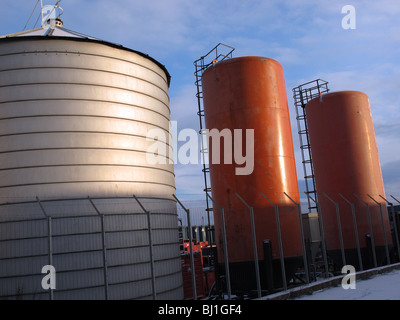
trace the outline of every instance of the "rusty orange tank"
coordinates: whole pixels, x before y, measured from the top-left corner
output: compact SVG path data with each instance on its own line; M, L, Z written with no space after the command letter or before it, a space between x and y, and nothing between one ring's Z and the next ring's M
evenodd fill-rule
M284 191L298 203L299 195L292 136L283 68L277 61L268 58L252 56L233 58L213 64L203 73L202 80L206 129L217 129L219 133L226 129L232 132L239 129L242 135L242 155L247 157L246 148L253 149L253 159L248 158L245 164L239 164L234 157L237 140L221 140L220 148L213 150L217 140L209 139L211 188L213 198L225 211L226 228L231 280L232 288L255 288L254 253L249 209L244 205L235 194L239 194L254 210L255 227L262 285L266 283L264 272L263 240L271 240L273 258L276 263L273 275L279 280L280 274L279 259L280 255L274 209L260 193L264 193L279 209L283 247L287 276L291 276L301 260L302 248L297 207L284 195ZM214 215L218 252L218 261L221 265L224 261L220 215L214 206ZM212 160L216 150L222 155L227 144L232 144L232 164L221 155L219 164ZM254 130L254 141L246 140L246 130ZM253 160L252 170L244 173L236 169L250 167Z
M385 202L378 195L385 197L384 188L374 128L368 96L362 92L354 91L342 91L325 94L312 100L306 104L306 113L318 200L320 204L328 253L340 266L343 262L340 241L340 234L335 206L323 193L339 204L340 219L346 263L358 266L357 244L351 207L338 193L354 204L359 242L362 253L363 267L373 266L372 256L368 253L366 239L366 235L370 234L367 204L370 212L373 238L375 243L377 263L381 265L386 258L385 241L390 247L391 239L389 221ZM383 224L379 207L368 195L382 204Z

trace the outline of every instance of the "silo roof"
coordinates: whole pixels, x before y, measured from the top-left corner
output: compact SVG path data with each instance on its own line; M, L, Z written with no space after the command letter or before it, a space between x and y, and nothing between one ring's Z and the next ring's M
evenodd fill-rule
M67 29L61 26L56 25L52 27L51 26L37 28L1 36L0 37L0 42L5 41L12 41L19 40L23 38L31 40L53 40L58 39L65 40L84 41L95 42L121 49L136 53L152 61L160 67L165 73L167 77L168 86L170 85L170 81L171 77L168 71L165 66L153 58L146 54L132 49L127 48L119 44L114 43L106 41L93 37L89 36Z

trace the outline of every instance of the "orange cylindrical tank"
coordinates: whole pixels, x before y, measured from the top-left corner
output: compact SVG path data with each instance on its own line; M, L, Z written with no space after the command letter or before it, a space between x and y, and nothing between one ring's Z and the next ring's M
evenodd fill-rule
M338 264L342 263L340 233L335 205L329 200L327 196L339 205L339 214L346 264L358 265L356 235L351 207L340 195L344 196L347 200L354 204L358 236L363 258L363 264L371 265L371 258L368 253L366 239L366 235L370 234L370 225L375 245L377 262L381 264L386 257L385 248L385 236L388 247L391 243L390 228L386 205L380 196L385 197L384 187L371 111L368 96L362 92L354 91L342 91L325 94L312 100L306 104L306 114L318 200L320 205L325 234L326 245L329 254ZM382 204L380 209L374 200ZM370 214L370 221L368 217L368 207ZM381 209L383 218L382 224Z
M212 129L232 135L232 140L222 139L218 148L219 139L209 138L210 165L210 176L213 199L225 210L226 230L231 278L233 285L244 286L254 279L254 256L250 212L236 194L240 195L254 211L258 258L263 262L263 240L270 240L272 244L272 254L274 259L278 259L280 255L274 207L260 194L264 193L279 209L280 223L284 256L287 261L286 267L295 266L302 254L300 228L297 208L284 193L285 191L295 202L299 203L299 194L288 105L282 66L275 60L262 57L238 57L215 63L203 73L202 82L206 128L211 134ZM214 219L218 251L218 260L221 264L224 260L220 215L216 206L214 206ZM246 162L234 157L238 152L245 157ZM213 158L216 151L220 152L220 163ZM244 279L240 282L237 278L248 276L252 279ZM237 139L241 133L242 143ZM279 268L275 274L279 277Z

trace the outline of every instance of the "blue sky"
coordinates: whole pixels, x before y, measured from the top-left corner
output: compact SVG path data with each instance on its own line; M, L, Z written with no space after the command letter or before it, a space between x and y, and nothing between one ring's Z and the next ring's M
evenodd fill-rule
M221 42L236 48L234 56L256 55L272 58L280 62L284 70L292 127L300 190L304 191L303 175L292 94L292 88L314 79L321 78L328 81L331 91L346 90L358 90L367 94L370 100L384 180L387 195L400 195L400 4L398 0L373 1L369 0L229 0L212 1L208 0L148 0L144 1L122 0L107 1L103 0L63 0L60 4L64 11L62 18L65 28L125 46L148 54L166 66L172 77L170 92L171 119L178 121L178 129L191 128L198 130L197 105L195 94L193 62ZM35 5L37 0L0 0L0 35L22 31ZM175 166L177 195L184 199L204 199L201 165L179 165ZM346 30L342 28L342 8L345 4L354 6L356 15L356 29ZM39 14L37 9L26 29L32 29ZM55 4L56 0L43 0L44 4Z

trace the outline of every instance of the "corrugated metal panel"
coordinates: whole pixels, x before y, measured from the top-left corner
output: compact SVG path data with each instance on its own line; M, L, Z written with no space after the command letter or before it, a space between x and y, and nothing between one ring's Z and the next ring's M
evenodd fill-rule
M57 291L55 295L55 299L60 300L100 300L104 299L104 290L102 286L98 286L100 287L86 288L80 288L75 290L65 291Z
M70 252L62 254L53 254L53 263L56 268L57 273L66 271L81 270L99 268L103 268L103 260L102 251L93 251L91 252L85 251L81 252L77 252L73 253Z
M57 288L54 292L54 299L105 299L104 264L107 268L108 292L109 298L128 299L151 299L151 270L148 226L146 213L104 215L104 233L106 260L104 260L103 235L100 215L53 217L51 221L52 248L51 252L52 262L56 270ZM49 293L41 288L41 281L44 276L41 272L41 268L49 263L49 250L48 233L49 223L46 218L40 220L5 222L0 223L0 247L0 297L15 298L14 294L19 294L26 298L31 298L37 295L44 299L50 298ZM178 299L182 298L182 282L176 214L166 213L151 214L155 280L157 298ZM66 201L61 201L76 213L73 203L77 202L77 206L82 208L82 201ZM48 208L57 208L56 203L42 203L46 213ZM140 288L147 283L150 288Z
M40 220L23 221L11 223L0 223L0 240L9 240L25 238L38 237L47 237L47 224L42 215L42 219Z
M150 261L150 254L148 246L144 246L140 247L125 248L115 249L108 249L107 253L108 259L109 257L108 264L109 267L121 265L126 264L141 264L146 263Z
M164 72L167 79L168 86L170 82L170 76L168 71L165 66L160 63L148 55L138 51L123 47L122 45L108 42L102 40L97 38L79 33L65 28L58 24L55 24L54 28L47 26L43 26L42 28L38 28L15 33L2 36L0 36L0 40L4 42L18 41L20 37L24 37L28 39L35 40L39 40L43 39L50 40L64 40L80 41L89 42L106 45L115 48L119 50L123 50L137 54L154 63Z
M33 40L22 38L18 41L0 43L0 55L9 61L0 60L0 101L4 107L0 111L2 122L0 133L0 142L2 170L0 187L4 197L57 197L113 195L118 196L137 195L146 196L163 195L171 199L175 189L173 164L149 165L145 155L154 142L146 139L149 130L158 129L165 133L167 139L166 148L171 151L169 128L170 111L166 75L158 65L138 54L96 43L53 40Z
M30 274L24 277L6 278L1 280L0 293L1 299L36 299L36 297L42 296L43 299L49 299L49 293L44 291L41 287L42 276L40 273L36 274ZM37 261L32 261L34 265L40 266L41 262L40 260L35 260Z
M29 256L37 256L47 254L47 238L30 238L28 239L18 239L7 241L2 241L0 244L0 258L15 258Z
M115 284L110 287L111 290L110 295L110 299L126 299L129 297L136 297L133 299L145 299L147 300L152 299L151 280L150 278L133 283L127 283Z
M182 299L182 274L181 272L177 272L164 277L158 277L157 280L157 290L158 294L157 299L165 299L172 300L170 299L177 300Z
M0 205L0 222L5 221L5 222L10 221L26 220L30 220L39 219L40 220L44 218L43 212L41 211L40 206L36 203L23 203L19 204L12 204L8 205L6 204ZM26 199L23 197L19 197L17 201L23 201Z

